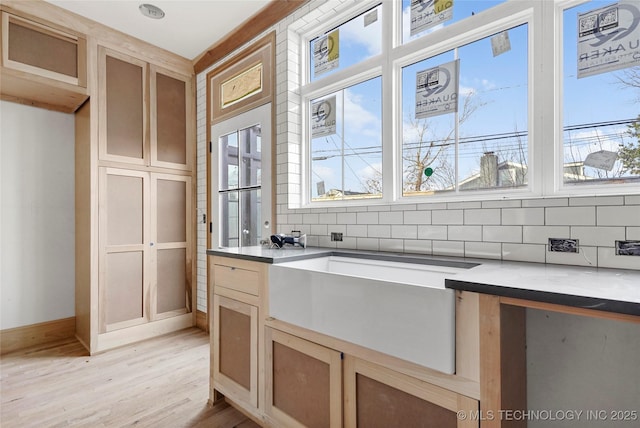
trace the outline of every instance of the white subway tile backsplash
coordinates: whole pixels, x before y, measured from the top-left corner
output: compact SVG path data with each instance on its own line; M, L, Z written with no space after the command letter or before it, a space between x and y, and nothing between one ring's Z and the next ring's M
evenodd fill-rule
M417 205L417 209L422 211L431 210L446 210L447 208L447 203L426 203L424 204L419 204Z
M324 224L331 225L336 224L337 220L337 216L336 213L322 213L324 214L319 214L319 216L318 220L320 224Z
M495 242L518 243L522 243L522 226L483 226L483 241L488 242Z
M610 268L627 269L640 270L640 256L625 256L615 255L615 248L598 247L598 263L599 267Z
M543 263L545 262L546 245L530 244L522 244L502 243L502 256L503 260Z
M417 209L417 206L414 204L403 204L401 205L391 205L391 211L413 211Z
M379 251L385 251L397 253L402 253L404 250L404 241L401 239L379 239Z
M343 241L336 242L336 246L337 248L348 249L357 249L357 237L343 236Z
M391 225L391 230L392 238L401 239L417 239L418 235L417 233L418 225Z
M596 225L596 207L550 207L545 209L545 225L565 225L570 226L574 225L587 226L592 226Z
M331 241L330 236L318 236L317 239L317 246L325 248L336 248L337 246L337 242Z
M598 259L598 255L596 247L580 246L578 253L547 252L546 257L546 262L553 264L561 264L583 266L597 266Z
M498 200L496 201L482 201L482 208L519 208L523 205L521 200Z
M502 256L502 243L475 242L465 242L465 257L472 257L492 259L500 259Z
M619 206L611 207L607 206L603 207L597 207L597 222L598 226L640 226L640 205L627 205L623 206Z
M404 242L404 251L408 253L427 254L432 254L432 241L424 239L413 240L405 239Z
M356 224L357 222L357 218L356 213L337 213L337 223L340 224Z
M465 209L464 212L464 224L469 225L497 225L501 224L501 209Z
M368 236L375 238L391 238L391 225L368 225Z
M546 199L528 199L522 200L522 208L535 207L564 207L568 206L568 198L560 198Z
M464 216L464 210L433 210L432 213L432 224L438 225L463 224Z
M395 211L396 212L380 212L379 215L379 223L382 224L403 224L403 212L399 212Z
M376 238L362 238L358 237L357 240L357 248L360 249L365 250L378 251L380 250L379 245L379 240Z
M435 240L447 240L448 227L443 225L422 225L418 227L418 239Z
M389 205L369 205L367 208L368 211L372 211L383 212L390 211L391 209Z
M319 224L317 225L310 225L309 234L314 235L321 235L325 236L328 235L328 226L325 224Z
M545 208L506 208L502 210L502 225L544 225L545 219Z
M431 224L431 211L405 211L404 214L404 224Z
M573 226L571 229L571 238L579 240L579 246L592 246L611 247L615 247L615 240L624 240L626 235L626 231L624 227L599 227L577 226Z
M640 205L640 195L628 195L626 196L625 197L625 205Z
M435 255L445 256L464 257L464 242L452 241L432 241L432 254Z
M640 227L626 227L626 240L640 240Z
M447 203L447 209L478 209L482 207L482 203L479 201L466 201L462 202L451 202Z
M523 243L527 243L548 244L548 238L566 238L570 237L570 226L523 226Z
M378 213L376 212L358 212L357 215L357 223L360 224L378 224Z
M573 197L569 199L569 206L579 206L618 205L624 205L624 196L596 196L594 197Z
M350 237L367 237L367 229L368 229L367 225L356 225L349 224L347 227L346 235Z
M447 239L453 241L482 241L482 226L473 226L453 225L449 225L448 228L448 232Z

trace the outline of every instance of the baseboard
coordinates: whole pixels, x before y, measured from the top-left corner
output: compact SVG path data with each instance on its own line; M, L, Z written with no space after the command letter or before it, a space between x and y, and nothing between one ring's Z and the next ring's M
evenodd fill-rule
M196 327L197 327L206 332L210 331L209 330L208 319L207 313L199 310L197 311L196 312Z
M63 319L50 321L16 328L0 330L0 355L33 346L64 339L73 338L75 335L75 317L72 317Z

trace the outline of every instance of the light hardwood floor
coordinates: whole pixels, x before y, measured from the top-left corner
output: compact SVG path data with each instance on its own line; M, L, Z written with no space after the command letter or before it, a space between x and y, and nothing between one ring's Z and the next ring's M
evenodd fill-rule
M258 426L235 409L223 403L212 407L208 407L209 359L209 346L208 335L199 329L193 328L91 356L75 339L51 343L4 355L0 360L0 424L1 428L60 427L143 427L166 428L182 427L253 428Z

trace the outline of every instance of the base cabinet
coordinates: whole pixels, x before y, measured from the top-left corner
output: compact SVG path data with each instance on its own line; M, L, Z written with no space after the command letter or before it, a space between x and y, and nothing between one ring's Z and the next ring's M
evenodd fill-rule
M291 427L338 427L389 428L393 427L452 428L479 428L479 404L476 400L353 356L347 355L284 332L267 327L265 332L266 352L266 415L271 425Z
M213 305L213 338L212 345L213 351L212 370L216 389L234 401L245 403L255 408L258 408L258 385L257 376L258 364L257 360L258 338L258 307L246 303L214 294Z
M345 427L381 427L468 428L478 427L479 401L408 376L364 360L346 355L344 361Z
M266 415L275 426L322 428L320 427L342 427L342 376L341 353L325 347L267 327L265 332L267 369L265 394L266 398Z

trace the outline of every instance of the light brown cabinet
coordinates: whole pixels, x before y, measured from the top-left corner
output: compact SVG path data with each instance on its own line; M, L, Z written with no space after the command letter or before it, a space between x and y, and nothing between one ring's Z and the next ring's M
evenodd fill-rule
M165 69L142 60L104 47L99 47L99 88L100 92L99 121L99 156L101 160L117 162L141 166L148 166L189 171L192 167L192 129L187 118L192 117L193 98L191 84L191 77Z
M96 95L76 112L76 320L78 337L92 353L195 325L195 243L193 163L194 129L192 75L166 69L154 64L154 58L143 58L97 45Z
M103 267L100 274L100 334L171 317L190 313L192 309L190 279L188 275L191 258L191 232L187 219L191 217L191 177L114 168L100 168L101 199L100 226L100 261Z
M265 390L266 402L265 411L267 416L274 425L300 428L304 427L317 428L342 426L342 356L340 352L274 329L266 328L266 381Z
M86 36L45 21L37 21L21 17L3 10L1 14L2 64L0 71L2 75L1 92L3 99L70 113L75 111L88 98L87 83L87 51Z
M262 392L264 387L264 303L266 298L267 266L263 263L220 257L211 257L209 267L211 271L211 298L213 315L210 319L211 349L211 399L215 400L216 392L223 395L248 414L257 419L262 419L264 404L264 396Z

